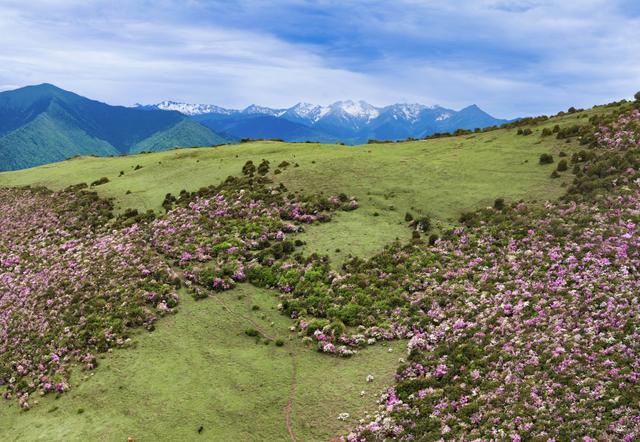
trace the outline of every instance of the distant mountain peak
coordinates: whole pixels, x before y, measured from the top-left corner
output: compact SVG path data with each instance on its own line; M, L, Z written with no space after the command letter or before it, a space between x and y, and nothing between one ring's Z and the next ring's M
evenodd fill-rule
M478 111L485 112L475 104L473 104L471 105L466 107L460 110L462 111L459 112L466 111Z
M359 119L371 120L377 117L380 113L379 109L362 100L358 101L348 100L336 102L329 106L334 111L338 110L352 117Z
M283 114L287 109L274 109L254 104L252 104L243 110L242 109L242 113L247 114L259 114L264 115L279 116Z
M253 104L241 110L226 109L211 105L190 105L182 103L166 102L144 108L166 109L177 110L190 116L198 121L208 121L209 127L222 133L229 129L229 134L235 136L246 129L248 134L260 134L265 137L267 124L272 124L274 137L299 141L304 130L299 126L287 126L272 119L270 123L257 117L267 117L284 120L304 126L314 134L312 139L338 140L355 143L364 142L369 138L388 139L404 139L408 137L420 138L435 132L452 132L459 128L468 129L502 124L507 121L497 119L483 111L475 104L458 111L445 108L441 106L402 102L382 107L375 106L363 100L345 99L325 106L302 101L287 109L276 109ZM284 130L291 130L292 137L283 136ZM247 119L253 120L250 124Z
M155 109L175 111L191 116L209 113L215 113L228 115L237 111L235 111L223 108L215 105L205 104L193 104L166 100L154 105L144 105L137 103L133 107L148 109Z

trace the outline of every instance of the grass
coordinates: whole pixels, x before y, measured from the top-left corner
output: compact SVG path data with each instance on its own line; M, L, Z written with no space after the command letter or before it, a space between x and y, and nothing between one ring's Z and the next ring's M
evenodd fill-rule
M578 147L576 142L568 144L554 137L540 138L542 127L574 124L580 121L575 113L534 127L534 134L526 137L516 135L517 129L502 130L451 138L390 144L375 144L352 147L309 143L256 142L212 148L184 149L148 154L109 158L83 157L31 169L0 174L0 186L35 184L57 189L82 182L90 183L105 176L111 181L95 188L101 195L115 198L120 211L129 208L162 210L161 203L167 193L177 194L183 189L191 191L220 181L231 175L238 175L246 160L253 160L256 164L264 158L271 162L272 172L283 159L293 164L273 179L282 182L291 190L332 193L344 192L357 197L361 205L360 210L339 216L335 222L311 228L300 238L309 242L306 251L328 253L338 264L349 255L369 256L396 238L407 240L410 234L403 219L407 210L415 215L431 215L437 226L448 226L455 222L462 211L492 204L495 198L518 199L551 199L563 194L562 185L571 181L571 175L567 173L555 180L548 178L556 165L539 166L538 159L541 153L552 153L556 157L560 150L570 152Z
M243 285L234 290L197 302L185 294L178 314L162 320L153 333L141 333L134 338L135 347L107 354L86 380L79 382L87 373L77 372L72 390L56 400L53 396L44 397L33 409L22 413L14 402L3 403L0 409L0 435L2 440L63 440L70 441L89 440L122 441L132 436L136 441L191 440L200 436L205 440L288 440L284 410L289 398L294 360L296 365L296 379L292 410L292 428L298 440L325 440L346 430L368 410L373 412L377 396L383 387L391 384L399 358L404 355L404 342L368 348L351 359L327 357L305 347L289 329L290 321L276 310L276 299L271 292ZM246 336L244 330L254 325L244 318L249 318L268 334L285 342L282 347ZM341 421L336 418L342 411L351 414L351 421ZM374 374L374 383L366 383L367 374ZM363 397L359 396L362 389L368 393ZM201 435L196 431L201 425L203 430Z
M177 315L161 320L155 332L136 335L134 348L112 352L101 360L101 365L83 381L84 373L76 373L72 390L58 399L46 396L29 413L20 412L14 402L0 406L0 435L3 440L126 440L129 436L139 440L288 440L284 411L289 399L295 362L296 381L291 412L292 429L299 440L325 440L350 428L366 411L375 409L375 397L384 386L391 385L399 357L404 356L404 342L372 347L349 360L326 357L306 348L288 329L291 321L277 313L275 294L248 286L242 287L196 303L186 294ZM105 177L110 181L95 188L102 196L115 198L119 211L129 207L160 211L165 194L198 189L239 173L245 161L269 159L273 170L283 159L293 164L273 179L284 183L291 191L346 193L357 197L361 207L353 212L339 214L329 223L310 227L299 237L307 242L305 252L328 253L337 265L350 255L368 257L396 238L405 241L411 236L404 218L406 211L416 216L431 215L437 229L454 224L461 212L493 203L494 199L551 199L561 195L573 176L564 171L559 179L550 179L561 151L569 153L579 149L576 143L540 137L541 128L579 123L576 113L534 127L531 136L518 136L515 129L425 141L350 147L307 143L258 142L212 148L186 149L113 158L82 157L36 168L0 174L0 186L41 185L56 189ZM258 327L275 339L266 346L263 339L247 336L246 330ZM553 153L556 162L542 167L537 163L541 153ZM352 415L345 423L336 418L342 411ZM365 383L368 373L376 376L373 384ZM283 340L284 346L275 345L276 340Z

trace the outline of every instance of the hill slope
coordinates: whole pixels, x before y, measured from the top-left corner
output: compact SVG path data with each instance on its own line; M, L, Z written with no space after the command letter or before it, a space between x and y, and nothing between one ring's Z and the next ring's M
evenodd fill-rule
M100 156L126 154L143 150L162 150L178 146L210 145L226 143L225 139L177 112L144 111L118 106L112 106L88 99L48 84L43 84L0 93L0 170L12 170L31 167L65 159L78 155L96 155Z
M322 191L327 194L344 192L357 197L362 208L348 215L338 215L335 222L312 227L305 235L312 250L331 254L339 262L349 254L366 255L376 251L397 237L407 239L410 235L403 221L405 212L432 215L437 223L448 225L455 222L462 211L469 208L492 204L495 198L546 198L560 195L563 191L562 184L569 184L569 179L550 180L551 168L538 165L538 156L543 153L569 152L578 146L550 137L540 139L541 125L532 136L517 136L517 129L502 129L484 133L431 140L349 147L311 143L256 142L224 146L214 149L185 149L151 154L110 158L84 157L27 170L0 174L0 186L36 184L57 189L81 182L90 183L103 176L109 178L110 182L95 189L102 195L115 198L121 210L131 206L141 210L162 211L161 203L167 193L177 194L183 189L191 191L223 180L230 175L237 175L247 160L253 160L256 164L264 158L270 161L273 169L284 159L293 165L274 177L292 190ZM580 121L574 115L550 120L547 125L570 125Z
M366 411L373 411L383 386L390 385L391 373L408 354L393 343L381 342L346 360L321 355L304 346L299 337L289 331L291 319L276 312L283 293L240 284L236 289L196 302L184 298L178 314L161 320L155 333L134 333L132 348L99 355L100 363L93 374L75 370L71 390L58 399L48 394L28 413L21 412L12 400L0 409L3 430L15 439L120 440L130 436L138 440L188 440L201 437L231 440L285 440L290 427L300 440L325 440L354 426ZM560 171L558 179L549 177L556 164L537 164L540 153L573 153L584 149L575 136L567 141L541 135L556 124L563 128L586 122L589 111L531 125L532 135L519 136L516 128L424 141L352 147L264 142L209 149L190 149L114 158L80 158L27 170L0 174L0 186L32 184L58 188L107 176L111 182L94 188L103 196L114 197L119 208L159 209L166 192L179 193L222 181L228 175L236 175L247 160L269 159L274 170L283 159L292 163L279 174L268 175L294 191L334 193L343 192L356 197L361 205L356 211L341 213L328 223L309 226L301 237L306 243L304 254L314 251L331 254L339 262L349 251L360 257L368 257L398 237L407 244L411 236L404 214L431 215L437 227L454 223L460 212L493 204L494 198L505 197L508 201L556 198L575 177L571 171ZM481 301L470 307L468 298L481 293L484 299L495 292L492 286L482 286L482 290L466 290L481 281L473 272L492 268L475 262L454 266L445 278L439 276L414 283L423 299L412 306L446 307L459 301L462 315L476 314L476 306L490 305L502 309L506 304ZM285 341L283 349L248 338L246 328L256 326ZM384 279L382 269L373 268L363 286L375 288L405 280L393 277ZM449 358L455 363L467 356L484 355L479 347L464 345ZM450 395L461 391L455 378L446 377L438 393ZM488 238L480 249L494 253L512 243ZM442 260L420 257L411 261L420 267L438 270ZM456 285L434 293L423 282L448 284L455 277ZM556 228L563 236L562 222L544 217L547 228ZM499 269L510 273L515 255L511 252ZM555 252L576 250L547 248L532 256L538 259ZM403 267L384 259L384 274ZM567 294L548 291L553 300L563 302ZM394 294L407 292L406 285L385 298L405 302ZM530 275L548 275L555 280L555 273L530 269ZM567 314L561 320L581 317L587 309L572 309L581 315ZM486 336L492 339L509 339L510 335L495 333ZM447 317L447 330L458 330L451 317ZM509 345L521 345L532 341L514 338ZM426 423L415 431L440 429ZM355 299L350 295L334 297L335 301ZM625 398L633 398L634 389L628 388ZM472 337L473 323L465 316ZM500 218L503 212L485 209ZM348 413L345 421L336 418L343 413ZM525 319L505 323L521 325ZM529 241L526 233L517 240ZM567 339L572 347L581 343ZM184 288L180 298L189 297ZM592 302L589 310L601 303ZM507 384L492 382L492 387ZM514 308L514 316L523 313ZM406 255L398 252L393 259ZM408 393L398 388L398 395ZM457 246L450 249L454 257Z

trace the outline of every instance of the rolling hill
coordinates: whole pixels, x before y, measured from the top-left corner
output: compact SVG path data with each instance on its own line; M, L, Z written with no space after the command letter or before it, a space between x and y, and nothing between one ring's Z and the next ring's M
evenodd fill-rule
M331 222L308 224L299 234L301 255L309 256L314 252L329 256L332 270L319 279L316 268L308 269L304 279L316 278L318 288L327 280L344 282L331 288L349 295L333 295L332 303L354 299L349 308L372 305L364 295L377 292L405 307L402 295L413 291L422 298L410 307L436 311L445 319L446 330L475 340L475 306L495 306L505 325L516 324L518 333L536 328L534 310L523 303L485 302L510 287L479 278L487 271L505 273L508 282L518 263L528 272L523 281L537 277L559 278L553 270L531 268L531 264L557 268L556 255L567 250L566 262L575 263L574 248L548 247L548 239L592 231L596 224L587 212L577 212L580 225L567 232L562 221L580 206L571 203L548 215L555 201L589 169L580 135L571 131L611 109L599 108L496 130L428 140L351 147L263 141L210 149L185 149L110 158L82 157L21 171L0 173L0 191L28 192L32 190L4 188L28 185L45 186L55 190L108 177L108 183L91 188L104 198L113 198L117 215L131 208L157 211L156 228L166 228L162 202L168 192L177 195L222 182L229 175L238 175L247 161L269 160L272 166L268 177L296 194L322 193L326 196L343 192L358 199L358 210L336 213ZM125 349L96 353L97 366L93 371L73 370L69 392L31 396L32 409L24 413L14 400L0 408L1 428L17 440L59 439L64 440L211 440L328 440L374 418L380 402L393 409L395 395L406 394L405 386L427 392L424 382L437 382L434 392L451 395L471 385L452 376L419 376L394 384L394 374L407 375L407 352L422 342L417 339L380 342L360 349L349 360L319 353L290 327L298 323L279 311L288 293L244 283L196 302L189 294L190 286L182 286L177 313L160 318L154 333L133 329ZM480 369L492 362L473 341L446 341L449 371L457 370L459 360ZM572 292L565 290L528 299L551 299L541 307L558 321L580 320L582 313L600 315L603 303L590 302L589 308L565 310L561 304ZM406 215L429 216L442 241L431 248L426 238L415 242ZM478 210L491 215L489 226L469 225L446 234L450 227L459 226L461 212ZM65 238L59 247L49 249L76 265L81 249ZM413 273L385 278L408 263L415 263L418 272L432 270L437 275L413 282ZM486 337L497 340L506 350L533 340L496 332ZM608 259L583 261L604 266L588 275L612 274L610 260L620 249L607 245ZM482 229L492 229L475 250L487 251L482 262L465 248ZM620 191L636 182L637 167L630 172L623 163L613 162L593 168L594 177L617 164L631 176ZM560 162L539 164L541 153L572 160L575 171L559 168ZM494 408L512 421L522 409L505 409L502 401ZM622 391L625 402L637 405L636 385ZM187 225L179 215L168 231L169 239ZM543 365L526 369L529 379L551 372ZM456 260L439 275L440 259L470 259L461 266ZM413 357L442 356L443 352L429 352L428 348L410 352ZM482 392L503 384L477 377ZM6 266L19 267L13 249L6 251ZM438 431L441 427L418 421L417 431ZM615 228L636 229L630 219L609 224ZM347 270L362 275L361 285L351 284ZM585 273L576 265L570 270L579 283ZM497 236L516 228L513 242ZM620 333L634 330L616 317ZM505 252L499 267L485 264ZM531 226L536 219L527 210L540 210L542 220ZM399 280L412 283L391 292ZM515 250L510 249L517 239L527 245ZM540 352L555 349L542 341ZM612 177L604 175L602 184L609 187ZM452 305L457 316L443 316ZM269 336L255 337L247 332L260 331ZM634 273L616 271L633 281ZM602 335L609 340L608 329L602 325ZM201 211L203 204L192 204L191 209ZM570 348L582 344L571 337ZM524 253L531 247L540 247L536 253ZM349 264L350 254L362 259ZM416 412L407 422L423 418ZM141 248L146 241L128 242ZM499 370L505 358L495 358ZM589 235L588 243L596 242L597 235ZM472 306L467 299L481 295ZM560 130L574 135L562 139ZM558 125L558 136L548 136ZM504 208L495 205L503 197ZM637 204L628 212L637 214Z
M212 131L176 112L152 111L146 112L126 107L114 106L88 99L48 84L42 84L0 93L0 170L13 170L26 168L62 160L79 155L107 156L134 153L147 150L152 151L163 150L179 146L188 146L222 144L227 141Z

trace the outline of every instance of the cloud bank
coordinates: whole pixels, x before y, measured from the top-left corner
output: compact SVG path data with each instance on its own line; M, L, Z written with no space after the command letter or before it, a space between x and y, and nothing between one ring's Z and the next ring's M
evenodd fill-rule
M556 112L569 106L587 106L632 96L640 87L640 6L633 0L585 0L578 2L543 0L403 0L394 2L370 0L340 1L285 0L272 2L253 0L217 1L112 1L38 0L27 2L10 0L0 3L0 89L8 89L46 81L87 96L112 103L156 102L165 99L240 107L255 103L282 108L303 101L325 104L341 99L363 99L377 105L395 102L420 102L457 108L474 103L502 118Z

